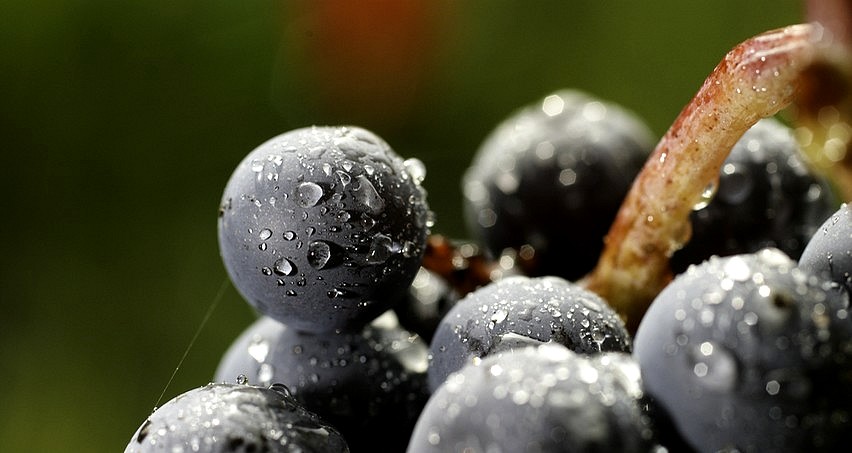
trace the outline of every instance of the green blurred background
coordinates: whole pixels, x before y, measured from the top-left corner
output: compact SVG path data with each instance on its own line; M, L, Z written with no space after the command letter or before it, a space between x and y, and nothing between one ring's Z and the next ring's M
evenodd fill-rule
M357 124L380 134L404 157L418 156L428 167L426 186L438 222L433 231L456 237L466 236L461 220L459 178L483 137L513 110L563 86L579 88L634 109L660 136L725 52L737 43L764 30L803 21L799 0L652 1L468 1L238 1L8 0L0 4L0 186L5 197L0 232L3 250L0 277L0 451L121 451L153 407L226 277L217 251L216 216L221 191L235 165L255 146L278 133L313 124ZM162 400L209 382L222 352L255 315L230 285L219 303Z

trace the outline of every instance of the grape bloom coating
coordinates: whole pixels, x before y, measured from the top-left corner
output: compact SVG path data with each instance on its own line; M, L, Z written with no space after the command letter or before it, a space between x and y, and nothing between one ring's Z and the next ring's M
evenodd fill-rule
M311 127L294 130L270 139L249 153L237 167L226 186L220 207L218 227L220 252L229 276L240 293L257 310L296 329L315 333L357 329L387 309L400 298L416 274L424 252L430 214L420 182L425 174L422 163L415 159L404 161L383 140L367 130L355 127Z

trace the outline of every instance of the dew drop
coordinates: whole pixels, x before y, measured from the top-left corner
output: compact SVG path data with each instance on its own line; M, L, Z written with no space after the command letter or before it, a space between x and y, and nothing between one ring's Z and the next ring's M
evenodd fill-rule
M376 223L376 220L371 217L367 215L363 215L361 219L360 223L364 231L368 231L374 227Z
M392 255L394 251L394 247L392 239L388 236L383 234L378 234L374 236L365 260L366 260L367 264L381 264L388 260Z
M701 210L708 206L712 199L715 194L717 186L715 183L708 184L700 195L699 200L694 204L692 209L695 211Z
M283 238L288 241L290 241L294 240L297 236L295 232L291 231L287 231L283 233Z
M308 251L307 258L310 265L314 268L320 270L327 266L332 256L331 248L330 244L324 241L313 241L308 246Z
M385 205L384 201L374 186L365 175L359 175L357 178L359 184L358 188L354 191L358 201L367 208L373 214L379 214L384 211Z
M248 383L248 379L246 375L244 374L239 374L236 379L236 383L240 385L247 385Z
M263 267L261 270L262 274L268 276L272 275L272 269L268 267Z
M349 298L355 296L355 293L339 288L333 288L327 292L327 297L332 299L341 298Z
M347 186L351 181L351 175L348 173L344 171L339 170L335 172L342 186Z
M267 228L263 228L259 233L259 238L264 241L269 239L272 235L272 231Z
M281 257L273 263L273 272L278 275L287 276L293 275L297 270L294 264L289 260L287 258Z
M492 315L489 321L488 328L493 329L496 325L501 323L507 319L508 314L507 310L499 309Z
M292 393L286 385L281 383L275 383L271 385L270 384L269 389L278 393L284 397L288 398L292 398Z
M296 194L296 200L299 205L303 207L311 207L316 205L323 196L323 189L318 184L311 182L303 182L297 187Z
M264 162L260 159L256 159L251 162L251 170L258 173L263 171L264 166Z

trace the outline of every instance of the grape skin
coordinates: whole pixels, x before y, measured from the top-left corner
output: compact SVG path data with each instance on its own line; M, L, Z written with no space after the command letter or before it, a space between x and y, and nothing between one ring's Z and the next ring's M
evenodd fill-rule
M349 452L346 443L336 430L296 402L283 387L274 386L269 388L240 384L211 384L188 391L174 398L152 413L134 434L124 453L176 452L224 453L229 452L334 453Z
M560 90L515 112L492 131L477 151L463 178L465 218L470 232L497 258L504 249L530 245L535 249L537 266L532 276L554 275L569 279L579 278L592 269L603 247L603 239L633 179L642 167L653 146L652 133L636 116L615 104L601 101L590 95L576 90Z
M215 374L215 381L230 380L241 373L251 381L264 385L279 383L287 385L296 400L331 423L343 434L353 451L374 451L380 447L402 449L406 444L415 421L429 395L426 383L427 345L415 335L400 328L392 313L386 313L359 331L336 334L313 334L298 331L269 317L261 317L251 325L232 343L221 360Z
M557 277L537 277L511 276L485 286L469 294L455 305L441 321L430 345L431 358L428 372L430 388L434 391L449 375L473 361L520 346L552 342L561 344L577 352L592 354L604 351L630 352L631 339L619 317L601 298L577 285Z
M852 401L848 377L852 369L852 325L848 318L848 295L835 290L832 284L796 267L796 263L778 249L765 249L756 253L711 259L686 271L675 279L653 302L639 326L634 343L634 354L641 367L646 392L692 446L700 452L732 448L742 451L831 451L848 442Z
M827 218L810 240L805 248L799 261L799 266L811 272L820 274L842 286L848 292L852 292L852 212L850 212L848 204L844 203L834 214Z
M356 330L386 310L401 297L414 277L423 255L430 216L417 165L408 165L382 140L371 132L355 127L315 127L294 130L270 139L248 154L235 170L224 190L218 225L220 253L233 284L250 304L262 313L303 331L328 332L344 329Z
M407 453L434 453L451 451L554 452L583 452L604 451L651 452L653 433L650 420L645 413L638 366L628 354L614 352L591 356L578 355L558 343L516 349L506 353L485 358L479 366L469 365L449 377L428 402L417 424Z

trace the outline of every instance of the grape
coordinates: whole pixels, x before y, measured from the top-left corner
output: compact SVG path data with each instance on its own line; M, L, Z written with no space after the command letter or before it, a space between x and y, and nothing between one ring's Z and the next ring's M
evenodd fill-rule
M318 332L358 328L389 308L404 292L415 275L423 255L430 216L421 182L424 175L422 164L415 160L402 161L384 141L371 132L355 127L314 127L295 130L270 139L248 154L235 170L225 188L218 223L220 251L227 271L235 286L251 305L261 312L300 330Z
M778 248L795 259L799 257L807 242L825 218L829 216L837 206L837 202L826 181L810 172L799 156L801 151L790 129L772 117L761 120L746 132L733 148L722 166L717 188L708 188L707 197L701 200L690 217L693 232L691 240L673 256L672 265L676 272L682 271L690 264L699 263L714 255L726 256L754 252L766 247Z
M402 326L416 333L426 342L430 342L440 321L459 299L458 293L445 281L437 274L422 267L418 272L405 298L393 308Z
M824 275L831 280L841 285L848 291L852 292L852 250L852 213L850 213L848 205L844 203L837 211L826 220L807 244L799 261L799 266L811 272Z
M246 329L230 347L220 362L215 377L217 381L233 379L234 375L243 374L251 381L264 385L276 382L287 384L296 400L338 428L354 451L376 451L385 447L392 451L404 449L416 419L428 397L426 375L428 347L418 337L400 328L392 313L387 313L366 326L361 332L346 332L339 334L314 334L301 332L268 317L262 317Z
M557 277L537 277L511 276L485 286L469 294L457 303L442 320L430 345L431 357L428 373L430 387L433 391L451 374L467 364L492 354L521 346L551 342L562 344L572 350L583 353L595 353L603 351L629 351L631 346L630 338L622 322L604 300L579 286Z
M335 429L307 410L295 401L284 386L274 385L269 388L240 384L221 384L208 385L191 390L174 398L152 413L134 434L124 453L165 452L202 452L206 453L229 452L319 452L337 453L349 451L345 441Z
M502 123L484 140L464 178L465 213L469 229L490 251L493 256L499 256L504 249L531 245L536 253L536 268L533 275L557 275L571 280L580 277L592 269L601 251L604 237L622 200L653 146L652 134L633 114L611 103L606 103L579 91L562 90L516 112Z
M742 451L793 451L834 450L847 443L852 422L852 381L852 324L849 319L847 293L834 291L831 284L796 267L794 261L778 249L765 249L756 253L711 259L682 273L655 299L639 326L635 337L634 354L640 364L646 391L692 446L701 451L735 450Z
M481 452L587 452L600 451L651 452L653 432L650 420L643 410L641 380L638 365L626 353L606 353L591 357L581 356L558 344L550 344L537 347L527 347L483 359L480 366L468 366L450 376L428 402L417 423L407 453L476 451Z

